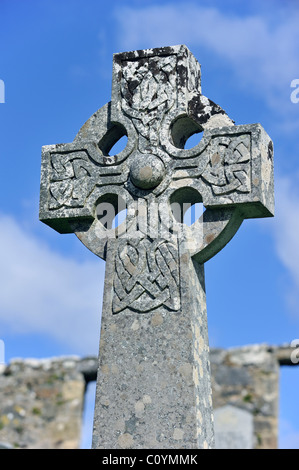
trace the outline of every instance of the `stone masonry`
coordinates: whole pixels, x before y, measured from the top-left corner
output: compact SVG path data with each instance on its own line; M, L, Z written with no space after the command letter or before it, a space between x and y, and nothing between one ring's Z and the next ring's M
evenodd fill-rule
M217 435L218 411L229 404L231 411L243 410L248 412L252 417L252 428L251 444L253 448L262 448L273 449L277 448L278 436L278 412L279 390L279 361L277 357L278 348L272 348L265 345L258 345L226 350L220 349L211 350L211 361L215 430ZM238 448L239 437L243 429L236 429L236 424L233 431L237 433L230 445ZM228 418L226 418L224 432L230 432ZM216 439L216 447L222 447L221 443Z
M0 447L34 449L77 449L80 444L82 416L86 386L91 381L96 381L98 358L61 357L49 359L17 359L0 369ZM210 355L212 376L213 404L215 417L216 447L244 448L277 449L278 425L279 377L279 369L281 365L294 365L291 360L292 347L284 346L252 345L239 348L225 349L211 349ZM247 435L241 440L242 434Z
M47 449L67 449L78 448L80 441L80 435L85 386L85 379L79 369L80 361L70 357L65 358L38 360L33 359L25 360L18 359L13 361L3 369L0 378L0 440L2 446L7 445L14 448Z

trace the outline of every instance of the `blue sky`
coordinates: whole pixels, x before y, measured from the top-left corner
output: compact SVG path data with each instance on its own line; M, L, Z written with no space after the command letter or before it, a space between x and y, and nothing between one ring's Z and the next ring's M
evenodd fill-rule
M256 343L283 344L299 337L299 104L291 96L298 97L290 82L299 78L299 7L296 1L268 1L212 1L80 0L0 0L0 79L5 83L5 102L0 104L0 132L1 184L0 228L1 240L0 338L5 342L5 361L15 357L45 357L66 354L86 355L98 353L101 305L104 274L104 263L87 250L74 235L60 235L38 220L41 145L71 142L82 125L96 110L111 99L112 53L130 50L180 44L186 44L202 66L202 93L219 104L237 124L261 123L274 142L276 215L273 219L246 220L232 241L214 258L206 264L206 284L210 345L214 347L230 347ZM281 373L280 446L299 448L299 412L296 393L299 382L299 368L282 368Z

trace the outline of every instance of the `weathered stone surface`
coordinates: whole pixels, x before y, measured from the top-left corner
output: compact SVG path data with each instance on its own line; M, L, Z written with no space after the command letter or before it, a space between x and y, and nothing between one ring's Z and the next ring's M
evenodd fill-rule
M253 415L253 448L277 448L278 426L279 375L279 364L277 356L281 355L280 348L271 348L267 345L253 345L240 348L234 348L226 350L211 350L212 385L213 391L213 405L215 412L221 407L229 405L234 407L234 409L245 410ZM236 446L230 441L231 448L238 448L236 442ZM220 433L224 431L223 421ZM230 429L229 421L226 428Z
M41 181L40 220L62 233L74 232L91 251L107 261L101 331L100 360L94 426L93 446L97 448L141 448L151 446L162 448L207 448L213 446L213 427L203 263L223 248L236 232L244 218L273 216L274 207L273 184L273 143L260 124L236 126L220 107L200 93L200 65L185 45L115 54L113 62L112 100L93 115L81 129L72 143L43 146ZM186 206L202 201L206 209L202 217L189 227L182 222ZM117 155L109 155L110 149L124 134L129 138L125 149ZM112 218L123 208L127 209L126 221L116 229L112 229ZM190 150L184 148L187 139L197 132L204 132L201 142ZM151 403L144 404L144 397L150 397Z
M69 357L49 360L16 360L10 363L0 376L0 441L3 448L64 449L78 448L80 440L83 400L85 389L85 383L83 375L77 369L77 359Z
M213 434L210 418L212 403L211 391L205 378L210 374L209 365L205 303L202 272L198 273L188 265L192 262L187 258L182 270L181 284L184 294L181 298L180 310L171 314L162 308L157 308L147 314L142 314L125 309L122 314L112 315L106 305L111 305L111 288L105 290L100 347L100 365L98 373L98 392L96 397L93 447L100 448L190 448L209 447ZM123 441L124 432L130 440ZM193 295L198 289L198 296ZM102 424L109 422L109 427Z
M218 408L214 411L215 431L215 449L253 449L253 415L249 412L230 405L226 405L226 406Z
M0 371L0 448L78 448L81 432L81 422L84 399L84 392L88 383L97 379L98 358L94 357L79 358L71 357L42 360L14 360ZM228 350L218 349L210 349L213 392L213 405L215 409L215 427L216 447L238 448L240 440L235 443L232 434L224 437L224 433L231 432L231 421L227 421L222 413L221 427L218 426L217 413L224 408L245 411L251 414L252 420L245 421L242 430L247 436L252 433L252 448L277 449L279 385L279 365L299 365L290 361L293 349L288 346L252 345ZM144 395L134 403L135 416L126 420L120 419L116 424L120 433L119 442L123 448L132 446L136 425L152 404L152 396ZM237 383L233 374L233 384L218 382L214 377L214 373L220 376L222 367L226 372L230 369L245 370L250 384L249 388ZM68 391L68 397L74 397L73 402L68 400L63 403L62 396L58 394L58 400L53 400L54 393L48 392L41 402L39 390L52 390L63 385ZM190 376L190 366L181 362L179 373L187 383ZM183 430L178 427L174 431L172 437L179 447L183 437ZM161 318L157 315L152 322L155 327L162 327ZM107 375L119 372L116 363L110 370L106 368ZM139 317L133 325L133 331L140 328ZM62 413L64 422L63 437L60 432L62 425ZM50 413L51 408L51 419L46 418Z

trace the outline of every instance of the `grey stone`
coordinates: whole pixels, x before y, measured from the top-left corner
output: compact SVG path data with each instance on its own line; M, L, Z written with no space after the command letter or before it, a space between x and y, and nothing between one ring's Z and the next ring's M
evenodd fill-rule
M141 189L153 189L161 183L165 174L165 168L163 163L160 158L154 155L137 154L131 164L130 169L130 176L131 180L135 186Z
M83 404L86 400L84 394L89 381L96 381L98 362L98 358L94 357L77 358L73 357L45 359L15 360L6 365L0 380L0 444L26 448L78 448L81 432ZM215 411L228 405L251 413L253 421L253 448L262 449L277 449L278 442L279 365L285 365L288 353L291 366L299 366L291 361L292 348L288 346L251 345L245 347L226 350L211 348L210 353L213 399L213 404ZM135 415L127 420L120 418L116 425L119 435L126 435L119 440L124 445L130 444L144 413L152 404L151 396L145 395L137 401L134 408ZM246 370L251 382L244 386L236 381L221 384L215 380L223 366L226 372L228 367L236 368L236 364ZM176 427L172 436L178 444L182 435L182 430ZM185 363L180 370L181 374L188 378L188 367ZM45 419L50 407L53 419ZM219 436L216 416L216 444ZM126 391L126 385L122 384L122 392ZM265 364L259 359L264 354ZM41 401L41 389L44 395ZM118 371L114 365L113 372ZM271 370L268 366L272 362ZM160 323L157 317L156 323ZM139 348L144 352L145 348ZM255 362L254 357L258 358Z
M214 410L215 430L215 449L253 449L253 415L247 411L239 409L233 406L228 405Z
M44 146L42 153L40 219L60 233L74 232L86 247L106 261L106 267L94 425L93 448L198 448L213 447L212 407L204 277L204 263L224 247L237 231L244 218L267 217L274 214L273 173L273 143L260 124L236 126L220 107L200 93L200 65L185 45L114 54L113 63L112 100L96 112L83 126L72 143ZM202 201L206 209L201 217L190 226L183 224L183 216L189 206ZM110 149L124 134L129 138L126 147L118 155L109 155ZM191 134L204 132L198 145L190 149L183 148ZM115 229L112 224L114 215L127 208L126 220Z
M0 441L5 444L9 443L13 448L50 449L65 449L78 448L80 441L80 435L85 385L84 377L77 369L78 359L70 358L53 358L42 360L37 359L25 360L17 359L10 362L6 367L4 373L0 378Z
M271 347L265 344L260 344L222 350L216 352L212 350L211 359L211 371L214 409L229 405L249 412L253 415L254 437L254 448L275 449L278 444L278 434L279 370L279 357L286 349L279 347Z
M0 449L13 449L13 445L12 447L9 443L4 442L0 442Z
M223 386L226 385L235 385L240 384L238 385L246 386L250 384L251 380L250 376L248 372L245 368L241 367L234 367L224 365L216 372L215 379L219 385Z

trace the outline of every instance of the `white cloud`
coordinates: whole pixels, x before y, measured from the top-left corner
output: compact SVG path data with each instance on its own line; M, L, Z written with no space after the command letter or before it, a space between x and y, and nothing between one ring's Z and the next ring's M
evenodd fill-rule
M86 354L95 353L98 349L101 303L101 298L104 276L103 264L98 258L93 262L80 263L53 251L39 239L23 229L13 217L0 215L0 231L1 235L0 254L1 263L0 276L0 320L2 327L1 335L6 330L13 334L24 334L37 333L46 334L71 347L79 354Z
M279 258L291 276L292 283L288 285L287 296L288 305L294 315L299 319L299 235L299 189L298 191L299 176L295 174L291 178L285 177L276 178L276 214L273 223L276 251Z
M299 45L299 9L287 10L282 7L269 8L261 14L246 16L233 15L215 8L201 6L195 3L178 2L174 4L149 6L138 8L122 7L115 14L119 26L118 31L123 50L179 44L185 44L192 49L193 47L204 48L217 56L220 64L224 59L239 79L239 85L250 91L262 95L268 105L282 114L296 111L290 100L291 89L290 84L292 79L297 78L299 67L298 51Z
M276 210L277 214L275 226L275 230L278 253L281 259L293 274L294 279L299 285L299 239L298 235L299 231L299 193L296 181L286 177L281 177L277 179L276 185L277 189L276 202Z

